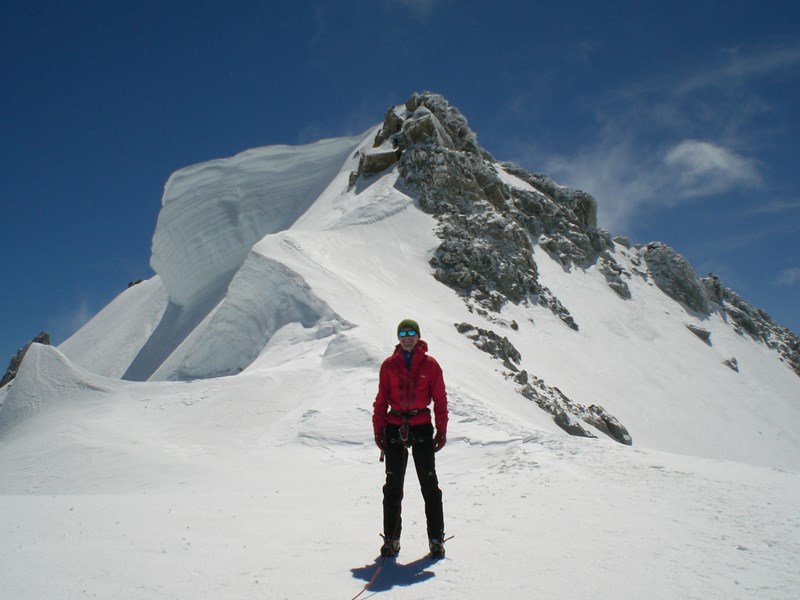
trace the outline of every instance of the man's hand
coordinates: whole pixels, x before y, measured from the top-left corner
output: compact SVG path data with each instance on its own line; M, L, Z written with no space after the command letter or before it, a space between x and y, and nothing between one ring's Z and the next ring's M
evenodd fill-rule
M445 446L446 442L446 435L445 431L438 431L434 439L433 443L434 447L434 451L437 452Z
M384 428L377 430L375 430L374 435L375 442L378 448L385 451L388 447L388 439Z

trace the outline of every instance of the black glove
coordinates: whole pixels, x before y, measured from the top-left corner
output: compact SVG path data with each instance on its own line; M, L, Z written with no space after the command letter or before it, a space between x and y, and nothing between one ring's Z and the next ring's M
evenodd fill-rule
M433 442L435 452L437 452L445 446L446 442L446 432L442 430L437 432Z
M388 447L388 439L384 428L374 430L374 436L375 442L378 448L385 451Z

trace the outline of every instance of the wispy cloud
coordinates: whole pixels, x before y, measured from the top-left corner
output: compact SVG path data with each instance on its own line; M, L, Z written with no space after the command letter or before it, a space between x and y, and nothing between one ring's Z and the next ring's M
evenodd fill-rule
M669 150L664 159L664 163L673 174L677 190L680 195L686 198L718 194L740 186L748 188L761 186L762 180L752 159L747 159L730 150L709 142L694 140L684 140Z
M622 231L649 204L655 201L659 190L664 183L664 178L658 175L658 161L636 153L633 145L622 138L612 139L604 138L597 143L587 147L570 156L549 154L536 147L522 149L516 160L530 164L541 164L541 170L557 181L589 192L598 199L598 218L601 226L612 231Z
M711 87L745 85L754 79L770 76L776 73L800 67L800 46L791 45L772 48L744 55L740 49L727 50L727 63L712 69L702 71L684 79L675 89L679 94L687 94Z
M600 98L583 99L584 107L592 106L598 128L596 137L572 149L556 152L537 144L517 142L509 146L512 160L535 166L558 181L591 192L598 200L598 216L601 226L612 231L624 230L644 215L728 192L758 191L765 188L762 163L758 158L759 149L770 143L762 116L768 115L773 123L777 113L755 83L759 78L780 77L796 78L800 64L800 45L756 52L727 51L719 62L702 66L680 76L663 73L650 80L632 83Z
M780 273L776 281L777 285L787 286L791 286L795 285L800 284L800 267L796 267L792 268L786 269Z
M683 203L727 192L733 189L754 189L761 186L762 179L754 160L741 156L732 150L710 142L695 140L684 140L672 145L656 146L642 146L634 137L617 134L609 134L569 156L549 154L537 146L520 144L514 151L515 161L534 165L559 182L588 191L598 199L598 218L601 226L612 231L626 230L641 215L656 209L673 208Z
M67 311L57 314L49 319L46 324L47 331L51 333L53 344L59 344L68 338L90 320L96 312L87 298L81 298L78 302L78 304Z

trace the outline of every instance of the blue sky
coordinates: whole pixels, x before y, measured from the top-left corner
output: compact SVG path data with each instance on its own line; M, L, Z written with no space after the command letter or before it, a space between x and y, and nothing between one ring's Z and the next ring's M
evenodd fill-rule
M495 156L592 193L598 200L602 227L638 243L660 240L684 254L701 276L712 271L747 300L766 311L778 322L800 333L800 7L790 1L685 1L565 2L441 0L225 1L50 2L6 0L0 7L0 189L2 205L3 292L0 296L0 370L18 348L43 329L59 343L136 279L150 277L150 245L166 177L181 167L263 145L294 144L358 133L379 122L388 106L404 102L412 91L441 92L466 115L481 144Z

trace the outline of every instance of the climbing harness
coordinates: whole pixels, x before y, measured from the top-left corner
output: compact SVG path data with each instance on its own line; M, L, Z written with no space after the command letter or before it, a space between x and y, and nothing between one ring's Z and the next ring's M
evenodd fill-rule
M399 428L399 440L407 449L415 443L420 440L415 439L411 431L409 422L410 418L419 414L430 413L430 408L425 408L423 409L416 409L406 412L397 411L393 409L389 411L390 414L401 417L403 421ZM394 438L390 443L395 442Z

